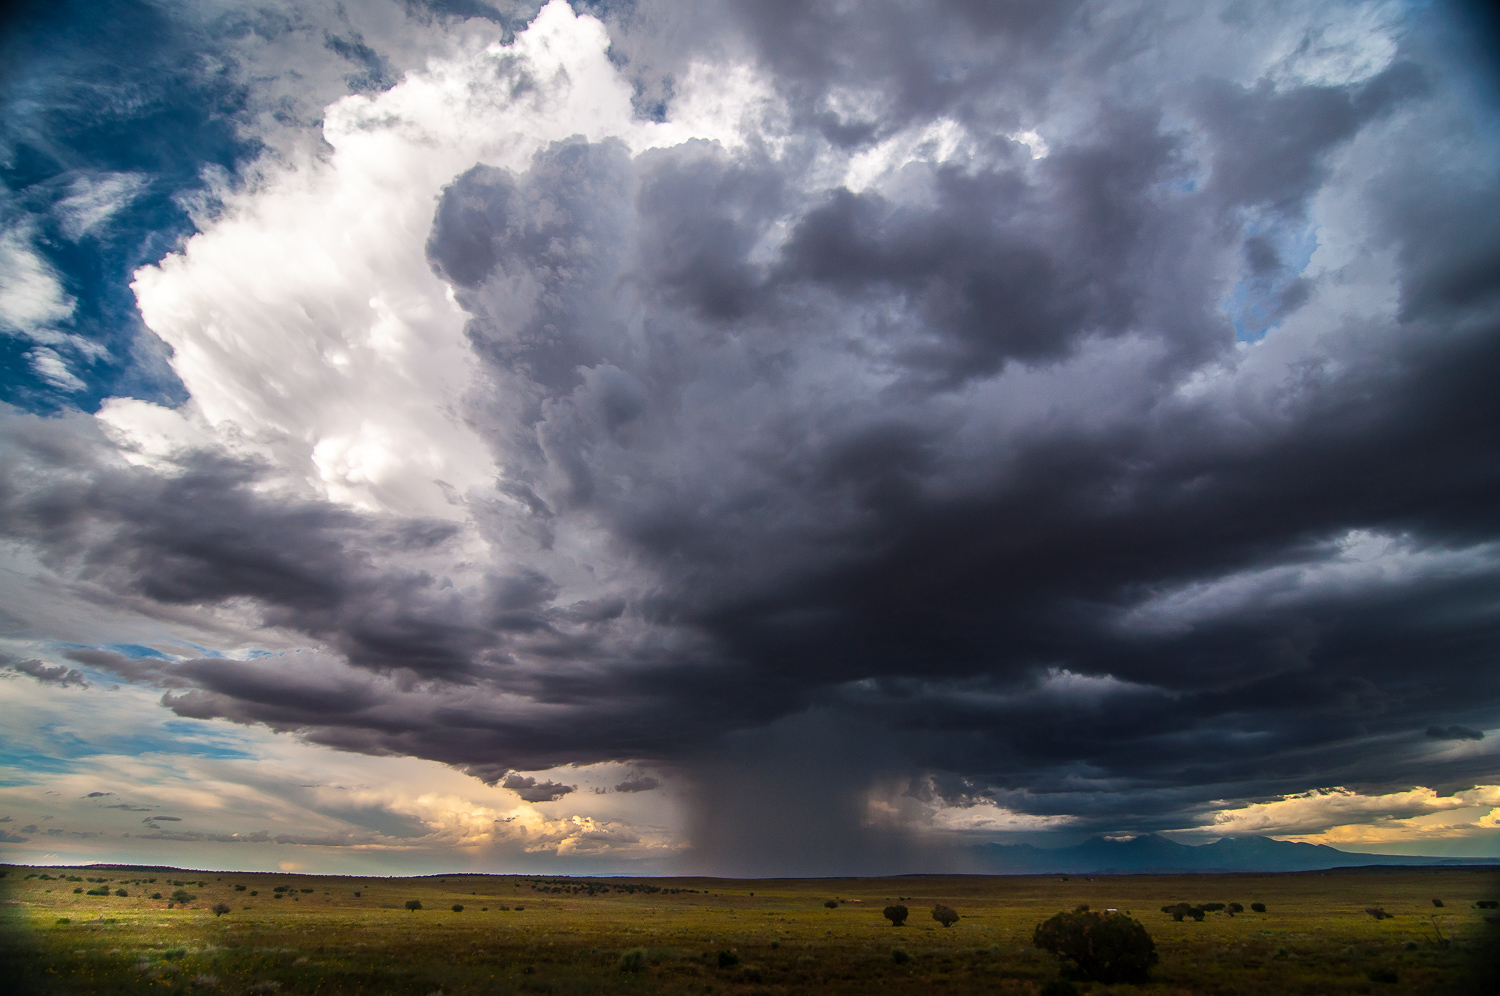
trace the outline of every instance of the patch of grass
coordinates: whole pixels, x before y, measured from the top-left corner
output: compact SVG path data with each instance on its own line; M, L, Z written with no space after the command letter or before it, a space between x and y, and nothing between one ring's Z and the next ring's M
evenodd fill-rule
M58 868L11 868L0 885L0 968L8 992L88 996L132 993L317 996L513 996L530 993L696 996L776 993L995 993L1032 996L1048 984L1064 993L1060 962L1032 945L1036 924L1079 906L1130 913L1149 931L1161 956L1147 984L1112 987L1118 995L1279 993L1339 996L1398 993L1464 994L1487 991L1480 958L1500 937L1476 904L1497 894L1496 875L1487 869L1387 869L1290 875L1018 877L933 877L824 881L603 880L502 876L390 879L238 874L199 885L182 871L161 868L152 873L197 890L196 905L172 908L135 888L127 898L47 892L39 874L61 877ZM898 902L922 913L897 932L881 912ZM1205 910L1204 920L1175 921L1160 908L1181 901ZM307 906L267 901L278 884L287 892L317 891ZM104 869L97 874L124 885L142 881L140 869ZM939 904L960 915L947 929L925 913ZM1273 912L1248 914L1246 898L1262 902ZM235 913L216 918L212 907L233 903ZM1364 911L1373 905L1395 916L1377 920ZM833 911L823 906L830 892L845 900ZM419 901L423 912L407 912L407 900Z

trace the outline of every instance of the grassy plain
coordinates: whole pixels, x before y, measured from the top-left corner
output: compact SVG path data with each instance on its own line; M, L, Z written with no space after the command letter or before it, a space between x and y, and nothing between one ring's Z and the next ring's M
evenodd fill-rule
M0 883L0 988L11 994L221 994L449 996L522 993L1032 993L1059 973L1056 959L1031 947L1031 931L1043 918L1081 904L1132 911L1155 938L1161 961L1148 985L1092 986L1100 994L1470 994L1498 992L1494 955L1500 931L1474 903L1500 897L1496 872L1483 869L1380 869L1272 875L913 877L866 879L766 880L560 878L468 875L386 878L199 872L140 867L10 868ZM1243 902L1247 912L1175 923L1159 907L1174 902ZM913 913L906 927L892 928L880 911L900 897ZM957 908L963 918L946 930L929 916L938 902ZM1364 911L1373 905L1395 915L1379 922ZM195 898L167 907L178 888ZM1248 912L1252 901L1267 904L1264 914ZM1452 942L1440 947L1434 929Z

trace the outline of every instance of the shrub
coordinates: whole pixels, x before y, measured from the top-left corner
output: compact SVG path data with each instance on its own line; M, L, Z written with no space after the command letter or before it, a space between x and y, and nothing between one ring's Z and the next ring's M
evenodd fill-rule
M157 892L152 894L150 898L154 900L158 900L162 899L162 894L159 892Z
M59 925L67 925L71 923L71 919L67 917L57 919L56 923Z
M1500 908L1500 901L1492 900L1482 900L1476 902L1475 906L1482 909L1491 909Z
M635 948L623 952L618 959L618 967L620 971L633 973L642 971L646 967L647 957L647 951L643 948Z
M1200 904L1198 908L1206 912L1217 912L1222 911L1226 908L1226 904L1222 903L1206 903Z
M73 894L79 894L84 893L82 887L78 887L73 890Z
M461 904L454 904L451 908L453 912L460 913L458 912L463 912L465 907Z
M1444 908L1444 903L1441 899L1435 898L1430 901L1434 907L1440 908Z
M1394 916L1388 913L1379 907L1368 907L1364 911L1378 921Z
M231 912L231 908L223 902L216 904L211 908L216 917L216 918L228 913Z
M934 905L932 913L932 918L942 924L944 928L948 928L959 919L959 915L951 908L941 904Z
M897 947L892 950L892 959L896 964L901 965L908 964L911 960L911 955L903 948Z
M197 896L179 888L171 894L171 900L184 905L197 899Z
M1258 902L1253 902L1250 907L1253 912L1260 913L1266 913L1266 907L1264 903Z
M122 888L115 890L115 896L125 898L123 897L128 897L128 891Z
M258 890L253 890L249 892L249 895L253 897L258 896Z
M520 905L513 906L513 911L524 911L525 907Z
M241 892L245 891L247 887L243 885L238 884L233 887L235 891L241 891Z
M729 950L722 950L717 953L717 963L719 968L727 968L738 964L740 960L736 952Z
M832 899L825 901L824 906L829 909L836 909L839 905L837 900Z
M1233 902L1228 905L1228 911L1232 914L1242 913L1244 909L1243 905L1237 902Z
M1154 942L1143 926L1127 914L1088 912L1058 913L1035 928L1033 939L1034 946L1073 963L1085 978L1109 984L1120 982L1141 982L1147 979L1150 968L1159 961Z
M422 905L419 900L412 899L405 902L405 908L409 911L414 911L422 909Z
M884 917L891 921L894 926L903 926L905 921L909 915L909 909L904 905L897 905L887 906L883 911Z

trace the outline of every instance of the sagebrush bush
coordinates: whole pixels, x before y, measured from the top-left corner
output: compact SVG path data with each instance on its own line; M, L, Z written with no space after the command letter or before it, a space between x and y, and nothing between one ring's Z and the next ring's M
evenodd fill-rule
M1154 942L1143 926L1127 914L1086 912L1058 913L1035 928L1033 945L1072 963L1083 977L1108 984L1145 981L1158 958Z
M620 971L636 973L645 969L647 962L647 951L643 948L634 948L623 952L618 958L618 967Z
M909 915L909 909L904 905L892 905L884 908L883 913L884 917L892 922L893 926L903 926L905 921Z
M932 918L941 923L943 927L948 928L959 919L959 915L951 908L941 904L936 904L932 912Z

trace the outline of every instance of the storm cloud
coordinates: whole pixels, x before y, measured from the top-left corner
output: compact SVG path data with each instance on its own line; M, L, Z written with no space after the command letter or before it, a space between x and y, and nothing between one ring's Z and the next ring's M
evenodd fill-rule
M7 410L0 431L0 532L83 599L116 612L215 612L303 649L236 660L69 648L72 663L157 688L178 715L266 725L345 750L438 759L543 803L576 788L522 772L608 761L645 764L696 800L690 836L704 867L741 871L898 870L915 862L910 823L933 807L990 807L1072 829L1136 832L1197 826L1210 810L1342 785L1376 793L1494 779L1495 757L1466 745L1500 723L1500 393L1500 198L1492 69L1463 44L1464 9L1343 4L1210 5L1181 18L1144 3L639 4L597 10L602 26L552 5L535 23L607 44L634 117L613 131L589 122L451 170L413 241L425 271L460 310L464 384L446 396L401 398L476 440L447 464L437 436L423 466L464 466L467 484L428 473L440 504L319 492L334 458L283 424L234 437L227 402L148 460L108 420ZM636 129L688 118L701 68L717 59L743 67L736 138L641 139ZM405 84L361 35L328 35L370 131ZM498 44L480 63L511 86L496 115L564 85ZM205 241L138 281L145 316L169 316L162 288L214 260ZM83 683L78 670L31 661L11 666L44 682ZM174 342L185 364L205 362L207 334ZM433 15L497 18L487 8L432 4ZM383 399L349 393L346 404L378 420ZM662 782L634 774L614 790L645 793Z

